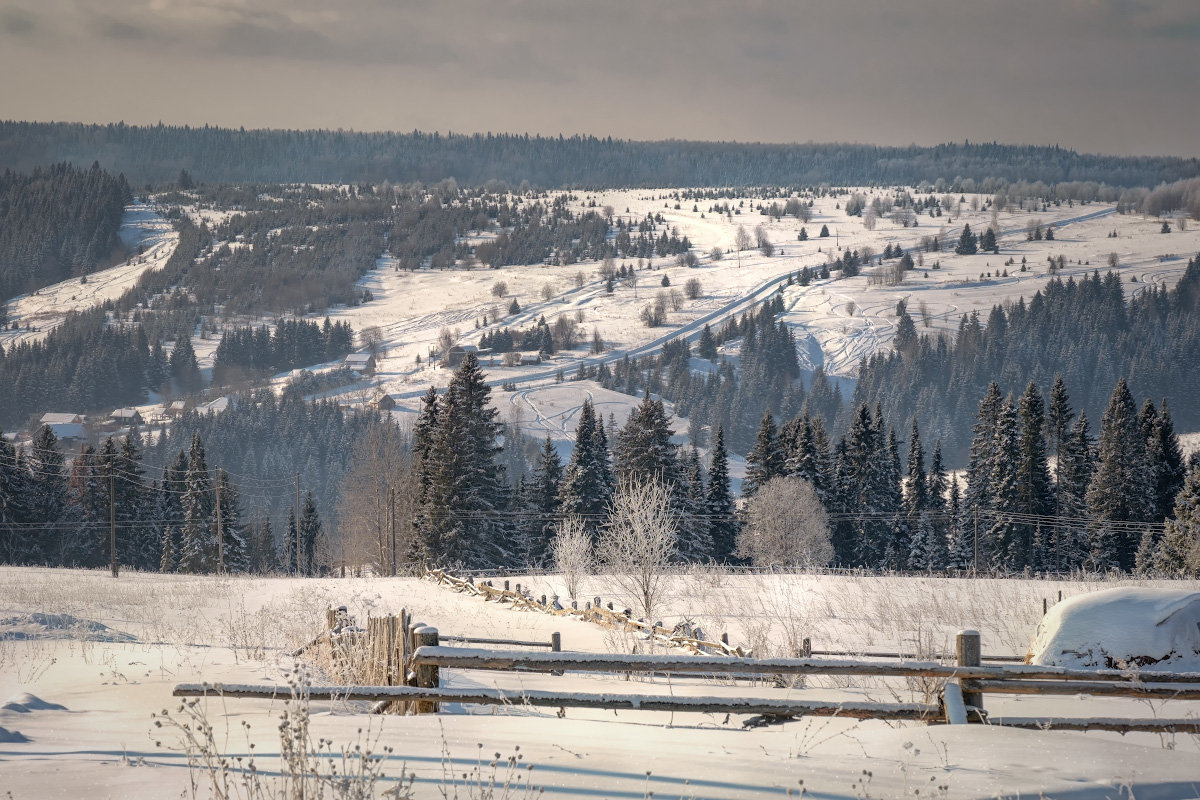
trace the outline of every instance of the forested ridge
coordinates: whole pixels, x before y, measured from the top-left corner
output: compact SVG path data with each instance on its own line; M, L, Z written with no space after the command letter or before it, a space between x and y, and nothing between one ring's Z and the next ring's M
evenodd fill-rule
M6 169L0 177L0 304L12 297L73 277L80 278L103 266L112 255L120 250L119 233L124 207L133 198L123 175L113 176L94 163L90 169L78 169L67 163L55 163L48 167L36 165L26 174ZM0 323L4 308L0 305Z
M1120 187L1150 186L1200 175L1200 160L1165 157L1120 157L1079 153L1059 147L969 142L897 147L837 143L777 144L682 141L633 141L587 136L551 137L510 134L373 133L323 130L252 130L211 127L107 125L8 121L0 123L0 167L29 170L38 165L66 160L81 164L97 161L108 170L124 172L135 184L171 182L183 168L204 182L327 182L438 181L450 177L475 186L493 180L547 187L718 186L801 184L908 184L954 179L1058 182L1089 181Z

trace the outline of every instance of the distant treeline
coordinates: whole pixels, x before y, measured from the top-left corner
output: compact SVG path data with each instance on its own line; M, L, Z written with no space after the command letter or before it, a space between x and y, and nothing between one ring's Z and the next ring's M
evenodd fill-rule
M0 176L0 303L14 296L73 277L82 277L100 267L120 246L119 231L124 207L132 197L123 175L114 177L95 164L89 169L77 169L67 163L57 163L47 168L35 167L27 175L7 170ZM0 306L0 324L4 312Z
M374 133L322 130L251 130L208 127L97 125L0 121L0 167L29 170L36 165L67 160L79 163L97 161L108 170L124 172L135 184L174 181L183 168L203 182L325 182L438 181L449 177L474 186L493 180L547 187L578 186L730 186L800 184L913 184L943 180L1072 182L1089 181L1120 187L1147 186L1200 176L1200 160L1169 157L1122 157L1079 153L1056 146L1023 146L977 143L893 147L853 144L756 144L680 141L643 142L586 136L556 137L500 134Z

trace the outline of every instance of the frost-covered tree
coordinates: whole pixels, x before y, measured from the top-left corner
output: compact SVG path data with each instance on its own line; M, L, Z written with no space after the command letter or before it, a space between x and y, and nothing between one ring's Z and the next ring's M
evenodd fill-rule
M572 601L578 600L580 584L583 578L592 567L592 543L587 527L580 518L572 516L563 517L557 524L550 548L550 553L554 569L562 576L569 596Z
M665 583L665 568L676 551L677 521L669 487L659 480L632 477L621 480L610 504L609 525L597 544L596 555L600 569L612 576L614 582L620 589L636 598L646 619L651 622Z
M827 513L811 484L802 478L787 476L770 479L746 504L744 525L738 537L738 555L756 566L821 567L828 565L834 556Z

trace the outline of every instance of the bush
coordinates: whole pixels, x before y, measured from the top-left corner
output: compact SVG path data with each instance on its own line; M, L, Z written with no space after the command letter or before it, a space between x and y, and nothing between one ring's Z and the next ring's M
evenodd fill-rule
M696 278L691 278L686 281L684 288L687 298L691 300L695 300L700 297L702 290L702 286L700 280Z

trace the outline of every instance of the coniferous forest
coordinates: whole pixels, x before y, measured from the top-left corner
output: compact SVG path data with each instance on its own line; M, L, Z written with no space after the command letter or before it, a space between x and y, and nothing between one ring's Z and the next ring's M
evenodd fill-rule
M89 169L78 169L67 163L56 163L49 167L35 167L26 175L7 169L0 176L0 304L16 295L70 278L84 278L122 250L118 234L125 205L133 198L123 175L113 176L95 164Z
M174 181L183 167L197 181L215 183L375 183L391 181L432 183L449 178L475 186L493 180L544 187L697 186L748 186L831 183L847 185L932 183L957 177L974 182L980 191L995 191L994 181L1088 182L1116 187L1150 186L1200 176L1200 160L1166 157L1119 157L1079 153L1056 146L1031 146L965 142L925 147L891 147L837 143L776 145L682 141L643 142L586 136L550 137L511 134L369 133L323 130L238 130L214 127L95 125L6 121L0 124L0 164L23 170L54 162L99 163L107 170L124 173L136 186Z

